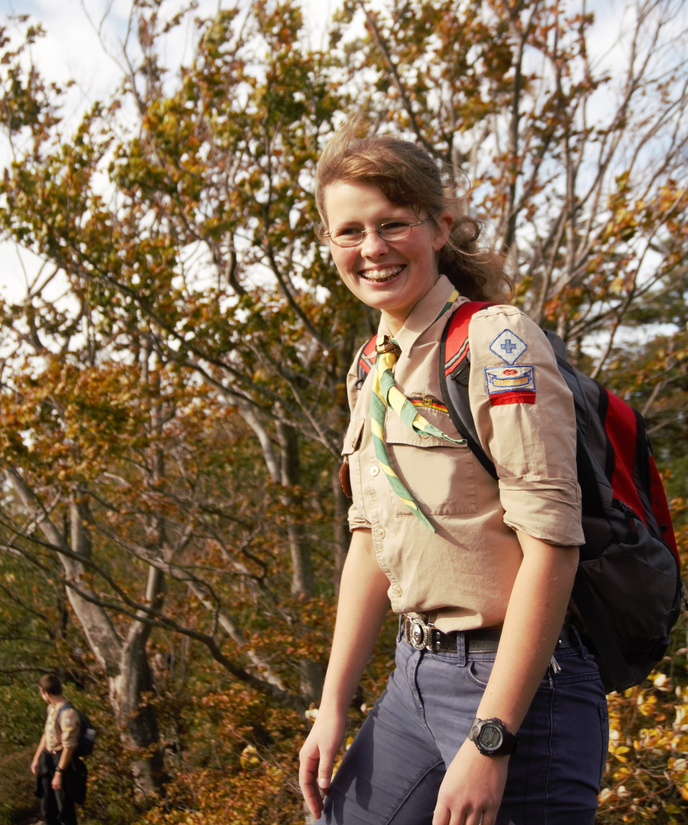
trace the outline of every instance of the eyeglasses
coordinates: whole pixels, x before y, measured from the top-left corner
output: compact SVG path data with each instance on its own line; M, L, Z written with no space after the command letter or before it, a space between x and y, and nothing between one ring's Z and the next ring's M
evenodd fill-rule
M376 232L381 239L386 242L394 242L403 240L409 237L413 228L424 224L433 219L433 215L417 223L411 223L400 221L393 221L382 224L374 229L364 230L349 228L343 228L332 233L328 231L322 233L324 238L343 248L358 247L369 233Z

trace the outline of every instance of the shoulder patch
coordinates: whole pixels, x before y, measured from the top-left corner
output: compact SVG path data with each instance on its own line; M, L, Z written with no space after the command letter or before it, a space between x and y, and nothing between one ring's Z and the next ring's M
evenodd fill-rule
M491 405L498 405L520 403L535 403L536 399L535 369L533 365L518 365L520 366L488 368L484 370L486 378L486 389Z
M514 364L528 348L526 344L514 333L510 329L505 329L498 335L489 347L491 351L509 365Z

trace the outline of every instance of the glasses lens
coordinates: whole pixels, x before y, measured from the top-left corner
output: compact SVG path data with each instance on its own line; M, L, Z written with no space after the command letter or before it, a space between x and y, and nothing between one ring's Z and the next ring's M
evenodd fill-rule
M379 235L383 240L388 241L402 240L409 236L411 229L411 225L405 222L400 222L396 221L383 224L377 230Z
M348 229L335 233L330 236L334 243L342 247L351 247L359 245L364 240L364 232Z

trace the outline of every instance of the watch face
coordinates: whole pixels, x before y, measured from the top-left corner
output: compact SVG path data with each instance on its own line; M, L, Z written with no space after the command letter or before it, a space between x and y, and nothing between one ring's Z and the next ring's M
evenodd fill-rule
M503 741L503 734L498 726L491 724L486 724L482 729L478 740L481 746L488 750L493 751L499 748Z

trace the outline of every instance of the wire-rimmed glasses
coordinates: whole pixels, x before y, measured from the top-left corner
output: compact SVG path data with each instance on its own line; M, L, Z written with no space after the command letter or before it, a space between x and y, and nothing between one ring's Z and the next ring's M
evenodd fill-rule
M340 247L347 248L359 246L368 234L376 232L381 239L386 242L394 242L403 240L409 237L413 228L424 224L433 219L434 215L416 223L410 223L403 221L392 221L384 223L373 229L365 230L346 227L332 232L326 231L322 233L323 237Z

